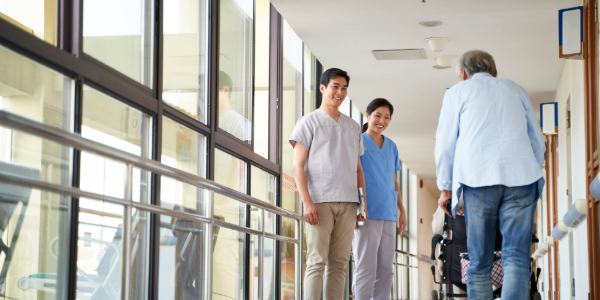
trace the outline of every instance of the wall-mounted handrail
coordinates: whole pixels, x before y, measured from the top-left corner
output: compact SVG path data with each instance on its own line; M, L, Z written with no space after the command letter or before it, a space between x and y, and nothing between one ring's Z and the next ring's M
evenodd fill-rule
M303 219L300 214L294 213L255 198L209 180L175 168L170 167L150 159L128 153L82 137L76 134L45 124L25 118L9 112L0 110L0 125L10 128L28 133L88 152L90 152L141 168L163 176L167 176L186 183L202 188L213 191L217 193L268 211L297 220Z

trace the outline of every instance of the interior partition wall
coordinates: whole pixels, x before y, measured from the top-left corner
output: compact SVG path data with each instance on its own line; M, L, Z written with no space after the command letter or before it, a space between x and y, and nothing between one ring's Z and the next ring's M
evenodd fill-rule
M0 6L0 109L76 134L91 141L197 176L291 213L275 213L192 184L101 155L7 127L0 127L0 173L8 172L46 183L72 188L96 197L80 197L37 189L20 189L1 183L1 194L0 298L17 299L300 299L303 239L303 222L290 217L303 212L297 196L283 197L284 145L288 145L283 122L285 106L297 108L299 117L319 106L318 78L323 67L297 36L285 42L291 29L268 0L149 0L129 1L107 0L4 0ZM120 199L130 199L129 205L119 204ZM293 78L287 91L286 78Z

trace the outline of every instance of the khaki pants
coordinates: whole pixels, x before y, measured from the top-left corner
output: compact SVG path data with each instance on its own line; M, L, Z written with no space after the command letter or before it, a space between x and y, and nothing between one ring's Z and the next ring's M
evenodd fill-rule
M357 203L349 202L332 202L315 204L321 218L317 225L306 224L307 238L307 263L305 278L305 289L304 294L306 300L320 300L323 288L323 274L327 265L327 271L325 277L325 287L324 300L342 300L344 292L346 273L346 266L350 258L351 248L357 213Z

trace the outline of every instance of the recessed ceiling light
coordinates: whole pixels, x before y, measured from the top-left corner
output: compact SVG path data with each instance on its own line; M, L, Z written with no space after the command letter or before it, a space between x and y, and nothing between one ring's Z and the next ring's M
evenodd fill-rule
M442 25L442 22L438 21L424 21L419 23L421 26L428 27L436 27Z
M448 69L452 66L442 66L436 65L434 66L433 67L433 68L439 70Z

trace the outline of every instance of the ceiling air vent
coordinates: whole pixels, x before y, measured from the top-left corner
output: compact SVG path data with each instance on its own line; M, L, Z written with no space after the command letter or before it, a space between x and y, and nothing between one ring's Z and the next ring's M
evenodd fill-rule
M377 60L407 60L422 59L426 59L427 57L424 49L398 49L396 50L373 50L372 52Z

